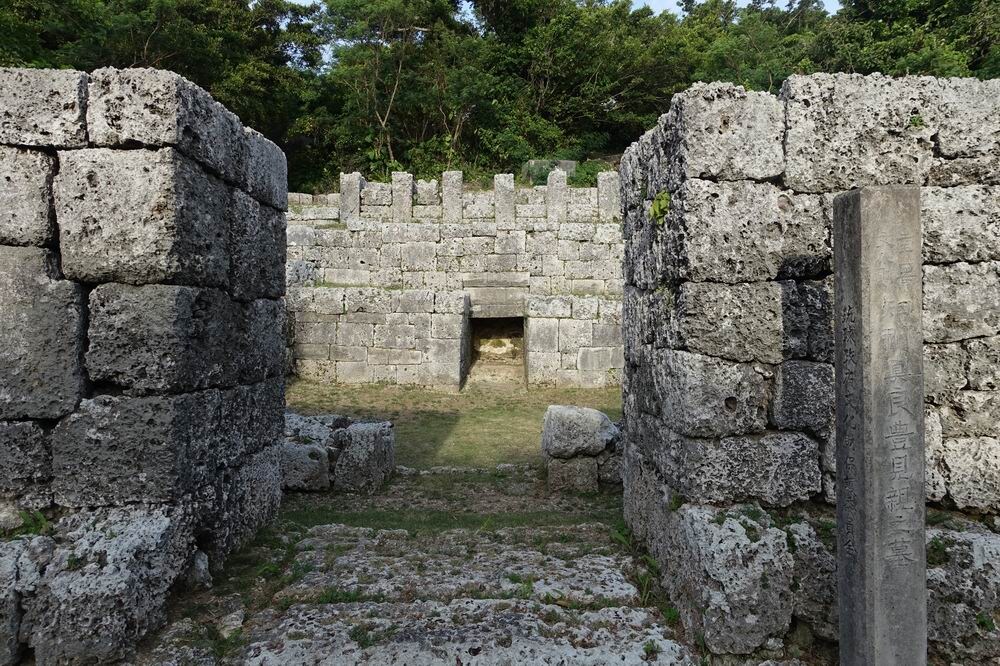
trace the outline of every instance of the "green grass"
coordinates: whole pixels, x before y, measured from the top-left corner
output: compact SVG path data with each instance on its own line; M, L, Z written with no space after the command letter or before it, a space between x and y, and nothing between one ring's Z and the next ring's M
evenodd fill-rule
M396 457L399 464L423 469L434 466L492 467L501 463L536 463L540 461L540 439L544 413L549 404L568 404L595 408L605 412L613 420L621 419L621 393L619 388L599 389L571 389L537 388L511 390L468 389L458 394L421 388L378 385L347 386L327 385L299 380L288 386L287 401L290 408L305 414L335 413L357 418L391 420L396 429Z

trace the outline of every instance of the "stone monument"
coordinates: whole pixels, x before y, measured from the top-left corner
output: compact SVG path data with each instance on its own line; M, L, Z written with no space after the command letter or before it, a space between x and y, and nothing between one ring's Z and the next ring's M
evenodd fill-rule
M924 478L923 368L920 190L915 186L859 188L836 197L834 204L834 235L836 282L835 304L838 569L840 663L846 665L926 664L927 638Z

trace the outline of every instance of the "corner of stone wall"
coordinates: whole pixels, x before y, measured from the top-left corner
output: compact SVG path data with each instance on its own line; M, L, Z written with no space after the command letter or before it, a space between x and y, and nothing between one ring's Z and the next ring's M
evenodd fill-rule
M620 173L625 248L623 320L625 365L623 385L626 429L625 506L627 522L661 564L664 584L681 613L687 631L714 653L784 658L829 648L837 638L833 546L835 487L831 245L832 199L839 191L867 184L923 184L925 365L927 401L928 499L938 507L995 515L1000 508L996 465L998 398L996 343L1000 332L997 236L987 221L998 216L998 81L820 74L790 77L777 97L727 84L698 84L674 97L669 112L624 154ZM941 595L942 580L980 590L992 560L972 573L947 565L929 570L933 650L952 658L995 656L989 633L975 626L967 609L995 615L1000 603L975 591L960 601ZM965 552L965 536L952 531L944 538L958 557ZM977 527L971 531L996 548L1000 535Z
M101 663L122 659L142 636L162 623L168 593L203 550L215 568L275 514L282 494L274 447L282 438L284 402L283 358L286 167L282 152L191 83L169 71L101 69L89 75L72 71L0 69L0 173L0 340L0 506L6 538L0 542L0 663L15 663L28 648L39 663Z

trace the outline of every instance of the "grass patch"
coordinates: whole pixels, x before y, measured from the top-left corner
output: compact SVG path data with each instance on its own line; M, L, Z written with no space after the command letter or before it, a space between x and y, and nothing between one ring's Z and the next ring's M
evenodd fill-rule
M423 469L434 466L492 467L501 463L540 463L540 442L543 416L549 404L568 404L595 408L607 413L613 421L621 418L621 390L616 387L606 389L534 388L516 390L471 388L457 394L416 387L379 385L337 386L299 380L289 384L286 401L291 408L304 414L336 413L360 419L390 420L394 423L396 434L396 459L399 464Z
M992 617L985 613L981 612L977 614L976 621L978 627L982 630L988 632L993 632L996 628L996 624Z
M46 535L51 533L53 529L52 525L43 513L36 511L20 511L19 516L22 522L21 526L15 529L7 531L0 531L0 538L5 539L11 539L22 536L31 536Z
M927 544L926 558L928 567L934 567L941 566L947 563L950 559L948 552L948 547L953 543L948 539L936 536Z

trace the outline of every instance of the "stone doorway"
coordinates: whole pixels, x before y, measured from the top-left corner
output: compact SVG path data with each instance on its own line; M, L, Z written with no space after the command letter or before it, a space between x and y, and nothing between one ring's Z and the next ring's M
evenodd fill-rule
M470 318L470 365L468 381L476 383L501 384L522 384L526 382L524 317L497 317L495 318Z

